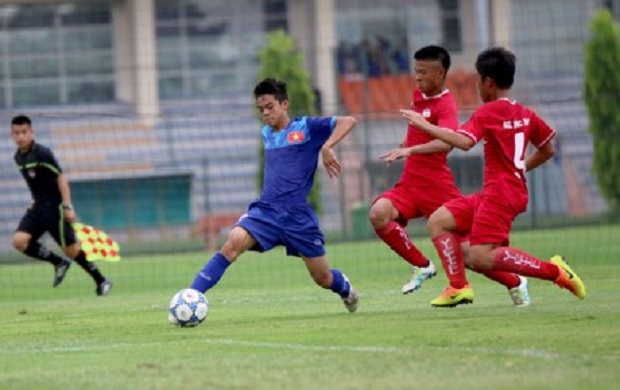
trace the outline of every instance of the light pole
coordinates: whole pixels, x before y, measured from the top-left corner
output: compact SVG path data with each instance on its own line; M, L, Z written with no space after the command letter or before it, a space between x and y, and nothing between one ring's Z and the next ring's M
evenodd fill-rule
M67 103L68 99L67 84L66 56L64 44L63 29L63 17L75 11L73 4L61 4L56 10L54 17L54 28L56 33L58 45L57 54L58 54L59 76L59 99L62 104Z
M1 34L2 38L0 56L3 60L3 66L2 68L4 84L4 99L5 107L9 107L12 106L12 81L10 64L9 59L9 37L8 24L11 19L18 11L16 6L12 5L8 5L0 7L0 16L2 28Z

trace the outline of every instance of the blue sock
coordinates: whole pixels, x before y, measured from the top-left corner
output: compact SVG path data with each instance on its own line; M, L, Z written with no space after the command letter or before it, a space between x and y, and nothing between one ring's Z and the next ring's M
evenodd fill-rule
M231 263L219 252L216 252L213 256L200 272L196 276L191 286L191 288L204 293L218 283L218 282L228 267Z
M330 271L333 277L332 285L329 287L332 291L338 294L343 298L345 298L349 295L350 291L350 284L345 278L341 271L336 269L331 269Z

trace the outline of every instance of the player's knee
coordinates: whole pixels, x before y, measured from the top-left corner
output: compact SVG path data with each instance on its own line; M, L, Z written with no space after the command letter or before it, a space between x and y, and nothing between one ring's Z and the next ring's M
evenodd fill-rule
M64 253L69 257L73 259L77 257L80 251L80 247L79 244L76 243L76 244L63 248Z
M222 247L221 246L220 252L226 259L232 262L236 260L236 259L241 253L234 241L228 239Z
M230 261L234 261L239 255L245 251L250 248L253 241L252 237L244 229L240 228L233 228L228 235L227 239L225 243L220 250L220 253Z
M427 229L431 237L435 237L441 234L443 231L441 220L434 212L430 217L427 222Z
M30 237L27 235L22 234L18 232L13 235L12 240L12 244L14 248L18 251L23 252L25 252L30 242Z
M384 226L385 224L385 220L384 213L374 207L373 206L370 210L369 215L369 220L374 229L376 229Z
M431 237L435 237L447 231L450 231L455 227L450 223L453 218L449 211L443 207L441 207L431 214L427 222L427 228Z
M379 229L383 227L389 223L391 219L390 208L385 205L382 198L371 207L369 214L369 220L374 229Z

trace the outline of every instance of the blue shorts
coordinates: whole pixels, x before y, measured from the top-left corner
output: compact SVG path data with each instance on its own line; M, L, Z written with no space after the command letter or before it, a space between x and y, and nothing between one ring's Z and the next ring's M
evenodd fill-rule
M284 205L267 203L257 200L249 205L248 212L241 217L236 225L241 227L250 233L257 243L251 250L261 252L268 251L279 245L285 246L287 255L292 256L300 256L311 258L325 255L325 238L319 227L319 221L313 209L307 204Z

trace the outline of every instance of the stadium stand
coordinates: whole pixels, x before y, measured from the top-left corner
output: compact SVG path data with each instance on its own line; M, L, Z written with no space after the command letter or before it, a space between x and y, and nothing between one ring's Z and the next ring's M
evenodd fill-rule
M207 246L211 249L245 209L249 200L257 195L256 178L260 126L247 96L211 100L168 102L164 105L159 119L151 124L143 124L132 117L123 105L100 108L96 111L67 114L67 107L58 112L45 112L33 115L37 140L54 148L70 180L83 180L168 174L192 172L191 205L192 226L188 229L203 237ZM585 107L580 99L575 99L579 90L578 80L568 78L561 91L545 92L545 81L529 83L518 92L526 99L540 92L542 102L534 106L558 131L559 153L556 159L533 177L531 188L539 202L530 206L530 210L548 214L566 213L576 216L601 213L606 207L592 174L592 142L587 130L587 117ZM360 123L353 136L347 139L340 151L345 173L340 183L323 178L323 213L322 226L327 230L351 224L349 212L353 204L373 198L384 184L393 184L399 173L398 166L389 170L379 166L378 156L399 143L404 133L403 123L392 113L381 117L357 114ZM0 236L9 237L29 200L28 192L12 161L14 146L8 137L0 146L0 153L6 157L0 163L0 178L4 187L0 193ZM343 90L343 105L355 112L363 84L348 83L349 95ZM410 93L402 88L412 86L404 83L393 83L402 102L394 97L391 104L409 104ZM0 246L4 250L10 246L10 240L3 240ZM453 159L463 157L459 151L450 154ZM358 95L357 100L347 103L352 94ZM567 188L561 195L552 188ZM468 114L465 110L460 120L465 120Z

